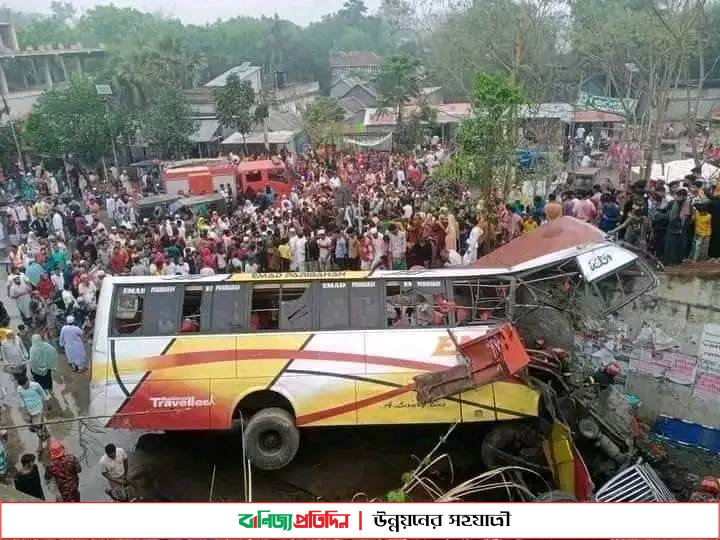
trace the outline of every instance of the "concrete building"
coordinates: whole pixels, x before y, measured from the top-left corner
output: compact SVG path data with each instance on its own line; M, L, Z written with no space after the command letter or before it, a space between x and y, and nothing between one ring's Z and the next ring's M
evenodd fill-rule
M69 79L72 73L83 73L83 63L91 59L100 57L105 54L104 47L84 48L80 43L69 45L57 44L41 45L36 48L28 47L24 50L20 49L14 26L8 23L0 23L0 93L7 100L11 118L20 119L29 113L38 96L45 90Z
M330 54L330 66L331 84L335 83L338 79L344 76L354 76L369 80L379 72L382 58L375 53L370 51L351 51L349 52L340 51Z
M269 117L267 121L268 133L282 132L282 135L273 135L269 137L270 146L280 144L280 140L295 140L294 134L301 131L300 117L304 109L317 98L320 91L319 82L287 83L275 88L266 88L267 81L263 74L263 67L253 66L247 62L230 69L219 75L201 87L185 91L185 97L192 111L198 129L190 138L195 146L196 152L200 157L216 156L224 141L242 139L239 134L233 139L234 133L223 128L219 123L216 112L213 89L224 86L230 74L237 74L240 79L249 81L258 96L264 93L269 105ZM257 126L247 137L248 141L264 140L264 132L262 126ZM279 78L275 77L276 85Z
M256 94L260 93L263 89L262 70L262 66L253 66L249 61L229 69L203 85L207 88L221 87L225 86L228 77L232 75L237 75L241 81L249 81Z

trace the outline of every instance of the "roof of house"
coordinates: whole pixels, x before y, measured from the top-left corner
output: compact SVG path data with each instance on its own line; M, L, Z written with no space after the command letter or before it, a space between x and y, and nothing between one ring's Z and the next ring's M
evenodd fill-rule
M263 68L259 66L252 66L249 61L242 64L231 68L224 72L205 84L206 87L220 87L225 86L228 76L235 74L242 80L249 77Z
M215 119L203 119L196 122L197 130L189 138L191 142L198 143L204 143L213 141L216 137L216 134L219 128L219 122Z
M347 96L339 100L339 104L350 113L355 113L367 107L359 99L353 96Z
M222 143L224 145L241 145L245 142L248 144L264 144L265 140L265 136L263 132L253 132L247 135L244 142L241 134L236 132L224 139ZM272 131L267 134L269 144L286 144L290 142L298 131Z
M523 118L528 119L556 119L568 123L572 123L574 112L574 106L568 103L558 102L550 102L521 107L519 115Z
M347 52L343 51L340 51L330 54L330 67L363 67L379 65L382 61L381 57L371 51L351 51Z
M472 114L472 106L468 103L449 103L451 104L430 105L437 113L436 122L440 124L455 124L468 117ZM366 108L364 124L366 127L373 126L394 126L396 123L396 112L389 110L380 110L376 108ZM419 107L411 105L404 108L405 115L415 112Z
M624 118L615 114L593 110L575 110L573 121L576 123L617 123L624 122Z
M337 99L344 98L353 88L358 87L363 89L374 98L377 98L377 91L372 83L368 81L365 81L359 78L350 76L340 77L331 87L329 94ZM347 89L343 91L338 88L343 84Z
M302 129L302 124L300 118L292 112L282 112L271 109L267 121L268 130L273 131L294 131Z

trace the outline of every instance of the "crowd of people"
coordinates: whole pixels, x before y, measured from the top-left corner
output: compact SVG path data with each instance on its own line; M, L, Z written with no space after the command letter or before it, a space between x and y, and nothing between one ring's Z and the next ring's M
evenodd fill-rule
M43 424L53 393L52 374L58 367L58 349L62 349L73 372L87 371L86 348L103 279L109 275L145 276L275 272L432 268L470 264L499 245L566 214L589 222L669 264L720 257L720 191L694 173L678 184L634 184L628 194L620 194L611 186L596 186L588 192L566 190L528 201L480 201L466 185L445 186L430 174L446 158L445 150L440 145L417 155L374 152L345 153L310 149L298 157L284 151L281 156L294 180L287 193L275 193L270 186L257 192L223 187L224 204L199 211L185 209L169 213L167 207L157 206L148 218L138 210L142 199L155 192L156 184L148 172L134 182L124 170L113 183L102 185L94 173L67 181L41 170L15 180L5 179L1 185L6 202L0 239L9 244L7 297L15 303L23 324L10 330L10 315L0 302L0 356L15 388L3 387L4 395L16 393L29 423L52 458L45 472L65 484L62 500L79 500L75 480L81 467L49 433ZM22 469L29 474L36 465L32 455L21 457Z

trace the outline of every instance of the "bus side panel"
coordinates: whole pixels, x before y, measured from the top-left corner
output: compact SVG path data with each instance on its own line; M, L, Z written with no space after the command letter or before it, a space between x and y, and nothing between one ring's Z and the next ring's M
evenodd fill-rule
M133 394L128 398L113 421L112 427L127 427L146 430L207 430L210 426L210 412L213 398L210 392L210 380L145 380L137 386Z
M221 336L186 334L180 334L169 343L159 356L145 359L148 369L152 370L152 380L159 380L192 380L208 378L215 379L235 378L237 374L236 363L236 338L232 336Z
M363 334L359 332L328 331L305 335L304 341L292 355L281 375L272 386L272 390L288 396L294 407L298 425L309 426L353 425L357 423L357 405L356 386L359 380L365 376L364 343Z
M460 402L456 399L440 400L428 406L420 407L417 402L413 377L421 373L441 370L458 364L455 354L446 354L442 347L448 332L443 328L395 328L382 331L368 331L364 333L366 357L366 379L358 384L358 424L453 423L461 420Z
M480 422L495 421L497 418L495 408L496 404L493 387L492 385L487 385L464 392L460 395L462 412L462 418L463 422Z
M213 366L194 365L198 359L179 354L169 353L176 345L180 351L190 342L169 337L142 337L112 338L110 348L111 367L108 377L106 406L109 414L115 414L109 425L120 428L159 430L196 429L209 429L211 399L208 372ZM232 360L230 369L234 371Z
M529 417L537 417L539 410L539 406L540 394L517 379L512 379L507 381L496 382L492 386L494 390L497 413L497 420L509 420Z
M210 429L217 430L227 430L233 428L233 416L237 406L245 396L257 391L264 391L273 380L270 378L243 378L241 379L216 379L210 381L210 388L212 399L210 419Z

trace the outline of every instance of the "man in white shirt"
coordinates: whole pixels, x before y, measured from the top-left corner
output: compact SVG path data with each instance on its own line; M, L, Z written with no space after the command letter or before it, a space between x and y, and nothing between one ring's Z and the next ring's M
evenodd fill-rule
M341 185L341 181L336 172L333 172L332 176L330 179L329 184L333 190L338 189Z
M405 173L403 169L399 167L396 172L397 184L398 189L404 185L406 180Z
M330 271L330 248L332 243L331 239L327 237L324 230L320 229L318 232L318 236L317 243L319 250L318 262L320 271Z
M306 255L307 239L304 235L303 231L299 231L294 247L291 253L292 260L298 272L307 272L306 263Z
M57 196L59 193L59 186L57 180L54 176L55 175L50 175L48 179L47 184L49 194L53 197Z
M127 483L128 465L128 456L125 450L111 443L105 446L105 453L101 458L99 462L100 470L101 475L105 477L108 481L110 486L106 493L113 492Z
M64 241L65 240L64 229L64 222L62 214L56 209L54 213L53 212L52 222L54 233L58 238Z

